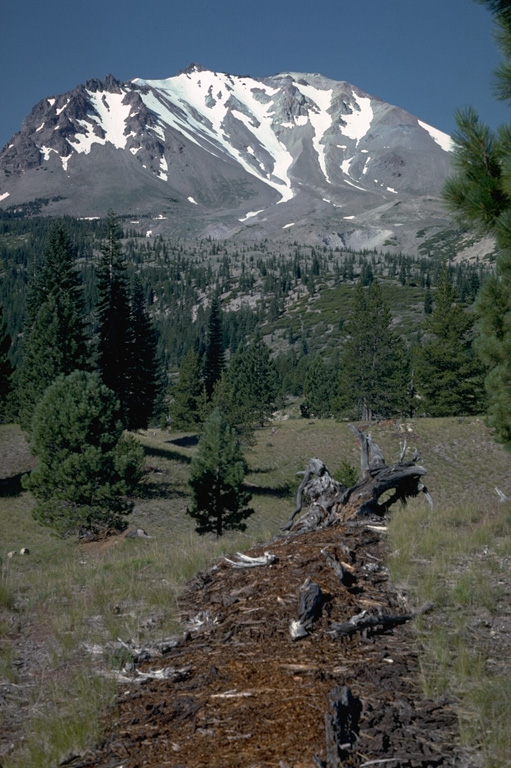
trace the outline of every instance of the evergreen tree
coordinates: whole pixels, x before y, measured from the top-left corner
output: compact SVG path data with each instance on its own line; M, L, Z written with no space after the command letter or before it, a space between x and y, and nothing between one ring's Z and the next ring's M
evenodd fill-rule
M511 392L509 385L511 378L511 124L503 125L495 132L482 122L473 107L456 112L457 130L453 137L454 149L452 159L455 173L444 186L444 198L453 212L480 233L494 235L499 251L496 273L483 284L476 305L478 320L476 348L488 371L485 383L488 399L488 422L495 428L497 438L511 449ZM497 25L497 41L504 57L496 72L497 96L502 100L511 101L511 9L508 0L480 0L494 15Z
M170 411L173 428L184 430L195 430L203 423L206 401L204 382L202 376L202 368L199 356L195 349L191 347L183 359L180 367L178 380L172 390L172 400Z
M32 321L29 313L29 324L23 344L23 358L16 377L17 397L20 423L23 429L30 430L34 409L48 386L61 374L66 375L77 369L85 369L88 365L88 353L83 304L83 291L80 279L75 268L73 250L70 240L61 223L52 226L48 239L43 267L32 289Z
M77 533L82 529L94 533L124 526L123 518L133 510L130 498L140 484L142 473L143 450L131 436L124 438L118 403L113 392L107 389L96 374L77 371L69 375L58 377L50 386L37 406L34 414L31 447L38 459L37 466L23 483L37 500L32 514L39 523L52 527L60 536Z
M235 431L228 423L219 408L215 408L206 421L196 454L191 462L189 483L191 488L193 502L188 514L196 520L196 531L200 534L213 532L220 537L225 530L246 530L245 520L253 513L253 509L246 507L250 500L250 495L241 488L247 469Z
M346 336L341 354L337 397L334 405L336 414L341 417L368 419L393 416L409 410L410 388L410 360L404 341L391 329L391 315L383 299L379 283L374 282L366 289L359 284L354 288L351 316L342 329Z
M220 377L225 366L225 352L222 337L222 319L219 299L215 296L212 301L208 321L205 353L204 362L204 379L207 398L211 400L215 386Z
M160 386L160 368L157 356L157 333L147 311L141 282L136 277L130 307L130 359L126 375L129 381L129 392L127 425L129 429L146 429L150 419L153 414Z
M241 432L249 430L257 425L262 426L275 409L279 388L276 368L270 356L270 350L258 334L255 339L246 347L239 349L233 356L221 379L218 389L216 401L226 415L231 425L235 426Z
M130 419L131 374L133 364L132 359L134 340L132 327L126 262L121 243L121 232L113 212L109 212L106 224L106 234L101 249L101 253L97 266L98 303L96 309L98 324L97 364L103 383L114 392L120 403L123 425L128 426Z
M421 345L415 350L414 359L415 384L420 400L420 411L432 416L449 416L480 413L484 408L484 370L472 347L474 319L465 312L459 302L447 268L444 266L440 282L435 295L433 312L425 319L424 328L426 336Z
M6 329L3 319L3 307L0 305L0 421L6 417L8 409L8 399L11 391L13 367L8 356L11 346L11 338Z
M430 289L428 288L425 293L424 302L424 315L430 315L433 310L433 299L432 294Z
M319 418L327 418L332 416L335 397L338 372L333 367L325 362L322 355L317 355L308 364L304 387L304 400L301 406L301 413L304 418L314 417Z

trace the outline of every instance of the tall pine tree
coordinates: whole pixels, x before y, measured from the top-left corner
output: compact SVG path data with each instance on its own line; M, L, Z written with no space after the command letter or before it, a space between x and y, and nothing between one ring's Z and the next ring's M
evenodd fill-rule
M343 326L345 337L340 359L340 371L338 381L338 392L334 407L337 416L369 420L375 417L389 417L408 411L410 396L410 361L406 345L399 335L394 332L391 326L391 314L383 299L380 286L376 281L365 289L360 283L355 287L350 318Z
M223 415L219 408L215 408L206 421L196 454L191 462L189 484L191 488L193 502L188 514L196 520L196 531L201 535L212 531L219 537L227 530L246 530L245 520L255 511L246 506L250 500L250 494L243 489L242 485L247 469L236 434Z
M206 399L204 383L200 358L194 347L191 347L183 359L179 371L178 379L171 392L172 400L170 411L173 427L182 430L195 430L203 423L205 411Z
M143 429L147 427L153 413L161 385L161 372L157 352L157 333L147 310L142 287L139 279L135 278L130 305L130 316L131 328L130 341L131 345L129 370L127 372L130 387L129 400L128 425L130 429Z
M49 385L61 374L67 375L75 370L86 369L88 365L88 349L81 280L76 270L72 244L62 224L58 222L50 230L42 270L35 275L29 290L30 297L27 328L22 347L22 361L16 376L16 387L20 425L26 430L30 430L34 409Z
M8 412L8 399L11 391L12 383L13 367L8 356L11 346L11 338L6 329L3 319L3 307L0 305L0 420L4 420Z
M444 186L444 199L454 213L480 233L494 235L499 251L495 275L483 284L476 305L478 319L478 337L476 344L479 354L489 371L485 382L488 399L488 422L495 428L497 438L511 449L511 390L509 384L511 380L511 124L501 125L495 133L480 120L476 111L472 107L456 112L457 130L453 137L454 150L452 160L455 173ZM498 99L511 102L511 8L509 0L478 0L493 13L497 26L497 39L503 58L495 73Z
M219 379L225 366L225 351L222 336L222 317L219 299L215 296L212 300L208 321L204 362L204 379L207 399L211 400L215 386Z
M425 338L415 351L414 358L415 383L420 405L417 410L432 416L450 416L480 413L484 410L484 368L473 350L473 332L474 318L465 312L458 300L455 289L446 266L444 266L439 285L435 294L433 311L426 319L424 323Z
M141 283L135 277L133 292L130 293L126 259L122 246L122 233L114 213L109 211L106 223L106 232L97 266L98 303L96 308L97 324L97 364L103 383L114 392L120 403L122 420L127 429L146 428L153 413L161 384L161 373L157 353L157 333L147 311Z
M121 415L124 425L128 427L130 419L130 404L131 384L129 375L132 367L132 351L134 342L131 319L129 285L127 274L127 266L121 243L122 234L114 213L109 211L106 223L106 234L101 247L101 252L97 265L97 277L98 303L96 308L97 322L97 364L103 383L114 392L120 403Z

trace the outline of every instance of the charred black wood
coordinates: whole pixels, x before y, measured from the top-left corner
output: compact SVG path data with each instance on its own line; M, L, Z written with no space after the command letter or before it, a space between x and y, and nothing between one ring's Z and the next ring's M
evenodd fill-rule
M389 615L380 614L378 615L368 615L365 611L353 617L348 621L339 624L337 623L332 624L332 635L339 637L345 637L370 629L376 632L383 632L408 622L414 618L413 614Z
M350 752L358 737L359 723L362 707L360 700L354 696L349 686L337 686L329 692L329 710L325 715L326 761L326 768L341 768L343 761L349 756Z

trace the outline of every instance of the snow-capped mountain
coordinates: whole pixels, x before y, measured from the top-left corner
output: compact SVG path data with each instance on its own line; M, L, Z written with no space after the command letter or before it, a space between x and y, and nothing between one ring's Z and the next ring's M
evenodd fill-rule
M260 79L218 73L193 65L177 75L163 80L136 79L123 84L109 75L103 82L94 79L66 94L41 100L24 121L22 128L0 153L0 206L8 208L38 200L43 213L101 217L111 207L119 214L153 218L152 230L166 229L204 236L227 237L243 233L257 237L301 231L303 237L348 245L401 244L413 221L416 230L446 221L437 197L449 169L449 137L401 109L382 102L346 82L333 81L318 74L284 73Z

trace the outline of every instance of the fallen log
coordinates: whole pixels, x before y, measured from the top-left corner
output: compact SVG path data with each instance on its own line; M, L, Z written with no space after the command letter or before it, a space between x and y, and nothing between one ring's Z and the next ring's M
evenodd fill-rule
M340 623L333 623L332 626L331 634L337 637L346 637L358 632L362 632L368 629L373 629L378 632L383 632L410 621L414 618L413 614L409 614L387 615L383 614L375 615L370 615L364 610L363 612L352 617L349 621Z
M338 520L346 520L365 515L384 516L390 507L398 501L405 504L408 499L423 493L432 506L432 500L422 480L427 473L426 469L418 463L420 459L416 450L410 460L405 462L406 442L402 447L398 461L390 466L386 465L382 450L373 440L370 434L353 425L349 427L360 442L362 478L354 485L347 489L333 478L325 464L316 457L310 459L308 463L298 490L296 505L286 524L282 526L281 530L309 531L326 526ZM310 504L305 514L295 523L295 518L302 510L304 496L309 499Z

